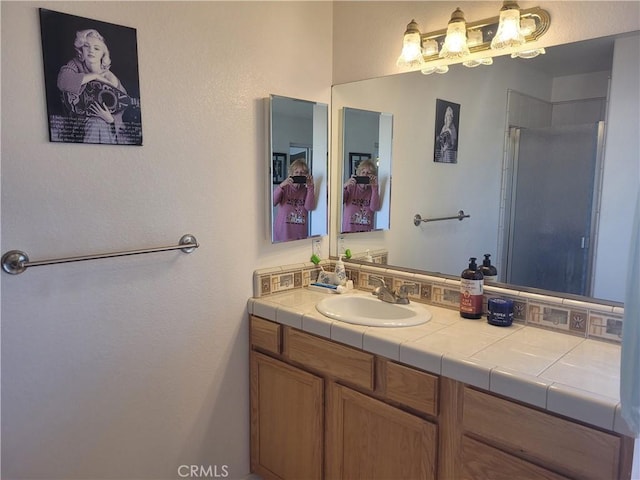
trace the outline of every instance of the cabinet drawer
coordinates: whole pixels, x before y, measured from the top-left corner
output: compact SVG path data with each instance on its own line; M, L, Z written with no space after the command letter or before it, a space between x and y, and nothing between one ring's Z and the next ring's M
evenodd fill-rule
M549 480L568 480L567 478L521 459L500 451L468 437L463 437L462 442L463 455L461 464L462 474L461 478L477 480L501 480L524 479Z
M549 467L566 475L584 479L602 480L619 478L619 466L621 443L621 438L561 418L465 387L464 396L463 427L466 432L472 432L500 448Z
M251 316L250 329L251 346L259 348L263 350L277 354L281 354L281 325L257 317Z
M379 393L388 399L430 415L438 415L438 377L418 370L383 359L379 359L378 369Z
M291 328L287 327L284 330L284 354L289 359L325 375L371 390L374 386L374 356L370 354L307 334Z

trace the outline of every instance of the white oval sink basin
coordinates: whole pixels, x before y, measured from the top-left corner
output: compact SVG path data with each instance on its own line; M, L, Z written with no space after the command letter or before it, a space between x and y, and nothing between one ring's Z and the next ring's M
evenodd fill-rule
M413 326L428 322L433 314L421 304L411 303L407 305L393 304L383 301L372 295L336 295L324 299L316 304L316 309L322 314L330 318L353 324L381 327L400 327Z

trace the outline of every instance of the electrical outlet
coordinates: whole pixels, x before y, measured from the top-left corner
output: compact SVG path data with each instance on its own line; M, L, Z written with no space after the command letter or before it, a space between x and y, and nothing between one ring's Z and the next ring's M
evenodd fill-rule
M312 255L316 255L317 257L321 258L321 240L320 238L316 238L312 240Z

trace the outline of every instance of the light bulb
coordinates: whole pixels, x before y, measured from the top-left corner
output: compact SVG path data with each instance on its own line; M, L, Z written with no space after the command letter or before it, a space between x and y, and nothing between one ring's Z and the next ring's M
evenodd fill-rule
M441 58L455 59L469 55L470 53L467 43L466 24L463 13L458 7L453 13L447 28L447 32L443 46L439 54L440 59Z
M491 49L503 49L509 47L515 47L525 44L525 39L521 32L520 25L520 12L516 2L505 1L503 7L500 12L499 26L491 44Z
M412 68L420 67L424 64L424 60L422 56L422 46L421 35L416 22L413 19L407 26L403 39L403 46L402 51L396 62L397 66Z

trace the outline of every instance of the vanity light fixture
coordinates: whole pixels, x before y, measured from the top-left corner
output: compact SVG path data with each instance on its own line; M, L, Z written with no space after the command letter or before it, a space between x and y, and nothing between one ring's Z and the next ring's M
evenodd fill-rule
M469 30L467 33L468 41L468 46L471 47L482 44L483 42L483 38L482 31L478 29L473 30ZM471 59L464 61L463 65L470 68L476 67L482 65L490 65L494 63L492 57L484 57L486 58Z
M467 38L466 23L463 12L458 7L452 14L448 24L446 36L442 47L439 53L439 58L456 59L470 55L470 51L467 42Z
M434 39L427 39L423 41L423 48L422 52L424 56L429 56L438 55L438 44L436 40Z
M420 71L425 74L438 73L446 73L450 65L460 63L468 67L475 67L481 65L490 65L494 62L492 57L510 54L512 58L531 58L544 53L544 48L530 45L547 32L550 25L550 17L548 12L539 7L521 10L514 0L505 0L499 16L473 22L466 22L463 12L458 8L453 12L447 28L424 34L420 32L417 22L413 20L408 24L403 39L403 50L397 61L399 67ZM503 28L504 36L497 37ZM512 35L506 35L511 31Z
M422 50L422 40L418 25L413 19L408 25L403 37L403 46L402 51L396 62L398 66L412 68L421 66L424 62ZM436 47L436 54L437 52L437 45Z
M436 40L432 39L427 39L423 41L423 48L422 52L424 56L431 56L438 55L438 44ZM427 75L434 73L443 74L448 72L449 68L447 65L439 65L437 66L433 65L429 66L424 63L420 71L424 74Z
M535 19L530 17L520 18L520 31L523 36L526 37L530 35L535 31L536 27L536 23Z
M511 58L533 58L541 54L545 54L546 52L544 48L535 48L533 49L523 50L515 52L511 54ZM536 27L535 20L532 18L522 18L520 22L520 31L523 36L526 37L530 35L534 32Z
M449 67L446 65L442 65L438 66L426 66L421 69L421 73L428 75L433 73L437 73L442 74L446 73L449 71Z
M519 47L525 43L525 38L521 30L520 10L517 2L509 0L504 0L502 8L500 12L498 29L491 42L491 49L497 50L512 47Z
M546 52L545 50L542 46L541 48L537 48L535 49L518 51L511 54L511 58L522 58L527 59L534 58L541 54L545 54Z

